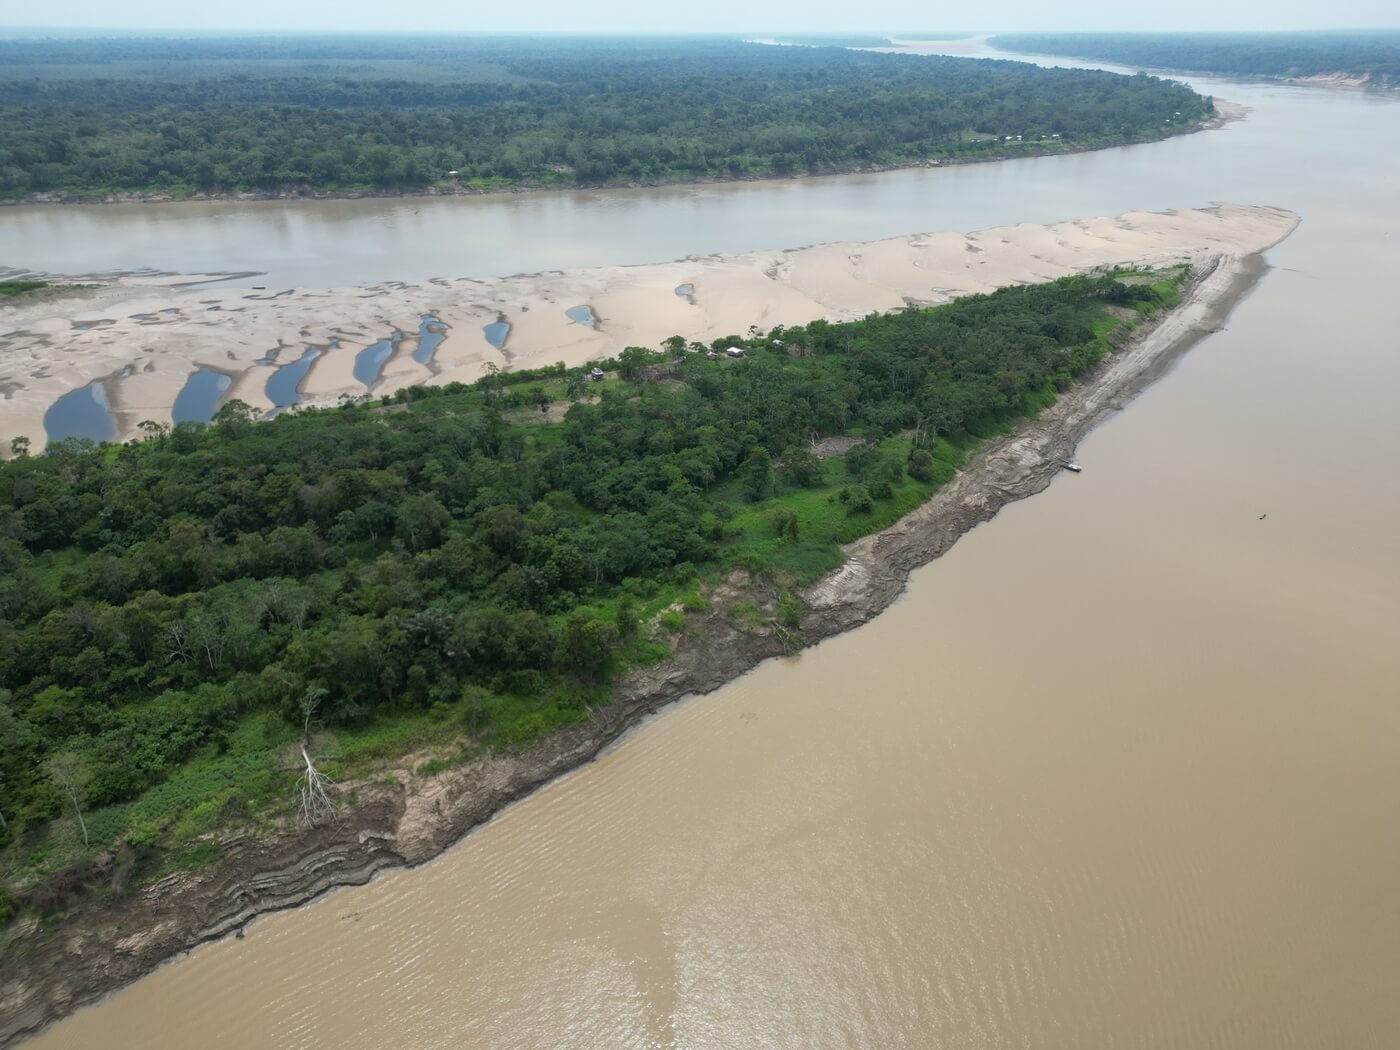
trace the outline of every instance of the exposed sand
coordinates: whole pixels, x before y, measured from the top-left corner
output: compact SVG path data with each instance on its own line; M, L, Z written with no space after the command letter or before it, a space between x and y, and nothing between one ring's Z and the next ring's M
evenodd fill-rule
M837 243L791 250L689 258L667 263L475 279L448 279L336 289L248 289L188 275L117 277L94 291L0 306L0 443L25 434L37 449L44 443L43 415L58 397L93 380L102 380L123 439L134 435L141 420L169 421L174 399L197 366L220 369L234 377L229 393L264 411L274 407L264 391L273 367L255 362L271 353L278 364L294 361L308 345L327 346L301 386L307 404L330 404L369 392L353 375L355 354L398 329L406 334L374 388L375 395L415 384L473 380L491 364L503 369L584 363L634 345L655 347L672 334L702 342L822 317L836 321L914 303L935 303L1016 283L1038 282L1100 266L1129 262L1162 263L1222 253L1247 256L1284 238L1298 220L1277 208L1224 204L1209 209L1134 213L1041 226L1021 225L970 233L917 234L867 243ZM415 363L420 317L431 313L449 328L429 367ZM482 327L502 318L512 329L500 351L489 344ZM600 320L596 330L567 318L567 308L588 303ZM675 294L683 283L694 286L689 297Z

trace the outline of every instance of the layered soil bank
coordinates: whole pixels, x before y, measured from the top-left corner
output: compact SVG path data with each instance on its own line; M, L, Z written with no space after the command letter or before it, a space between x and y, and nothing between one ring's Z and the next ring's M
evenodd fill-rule
M226 394L265 412L274 406L267 387L275 368L297 360L312 346L321 351L298 386L304 404L331 405L343 397L388 394L408 385L474 380L491 368L506 370L608 358L630 345L655 347L673 334L701 343L780 325L850 319L915 303L932 304L1013 284L1045 281L1096 267L1128 262L1166 264L1211 253L1250 254L1276 242L1290 230L1295 217L1277 209L1224 204L1208 209L1145 212L1043 225L1023 224L970 233L943 232L734 255L698 256L667 263L337 288L250 288L248 275L125 275L64 298L50 294L0 307L0 448L20 434L43 446L45 414L60 396L93 382L102 384L119 440L135 436L143 419L169 423L177 395L199 367L231 376ZM358 352L401 333L380 374L367 383L355 375ZM446 336L430 356L417 354L425 314L440 322ZM590 307L596 324L575 321L579 306Z
M206 870L176 874L127 894L114 906L83 905L52 929L27 928L0 964L0 1047L7 1047L75 1009L147 973L165 959L204 941L233 934L260 913L301 904L336 886L363 883L381 869L423 863L508 804L589 759L650 713L676 699L714 690L769 658L852 628L873 618L900 595L912 570L943 554L960 536L1011 502L1045 489L1088 429L1162 374L1178 357L1218 325L1267 270L1258 245L1251 253L1219 252L1200 257L1182 304L1134 338L1036 420L984 445L963 471L926 504L887 530L849 546L844 566L803 593L809 609L796 636L770 626L740 627L730 613L738 601L752 601L771 612L777 601L763 583L737 575L714 590L712 611L690 621L670 663L631 674L619 684L615 700L589 723L569 730L519 755L497 755L425 779L413 775L414 760L355 787L359 799L339 824L304 832L289 828L259 839L235 834L222 842L222 859ZM117 875L115 857L82 874L92 902ZM1297 222L1290 215L1270 243L1283 238Z

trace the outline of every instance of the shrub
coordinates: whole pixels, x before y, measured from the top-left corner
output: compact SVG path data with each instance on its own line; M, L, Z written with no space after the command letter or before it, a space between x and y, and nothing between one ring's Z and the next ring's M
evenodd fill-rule
M804 602L793 594L789 593L783 596L778 609L778 620L784 625L790 628L796 628L800 625L801 619L807 608Z
M793 542L797 541L799 537L799 517L795 510L779 507L770 514L770 522L776 535Z
M635 600L629 595L624 595L617 604L615 616L615 623L619 636L623 639L629 639L635 636L637 632L639 621Z
M783 452L783 471L785 478L798 487L810 487L821 484L824 479L824 468L820 459L809 449L794 445Z
M934 461L932 455L926 450L917 448L911 451L908 461L908 474L916 480L927 483L934 480Z
M849 450L845 458L845 464L847 473L853 477L861 477L872 468L879 458L879 454L875 447L869 444L861 444L853 447Z
M873 508L873 498L871 492L866 486L858 484L851 486L843 487L838 497L840 501L846 505L851 513L867 513Z

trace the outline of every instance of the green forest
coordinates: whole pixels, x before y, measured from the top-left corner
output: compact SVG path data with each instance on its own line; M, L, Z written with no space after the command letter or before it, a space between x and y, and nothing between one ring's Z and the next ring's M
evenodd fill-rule
M117 193L351 192L655 182L805 173L955 159L1015 156L1155 139L1191 128L1213 111L1211 101L1170 80L994 61L875 53L832 47L778 47L721 38L493 37L291 37L256 38L0 40L0 198L53 192L79 198Z
M1368 75L1385 84L1400 84L1400 30L1368 31L1188 33L1063 33L1003 34L990 40L994 46L1021 52L1063 55L1149 68L1280 77L1303 77L1320 74Z
M0 467L0 888L0 913L53 906L41 879L108 848L135 851L159 871L212 859L209 830L285 812L296 774L278 757L314 728L336 740L326 768L339 779L433 741L455 741L457 762L487 749L515 749L609 702L611 679L626 668L666 659L688 613L706 608L706 583L742 566L784 595L775 624L799 643L803 606L793 591L841 563L840 544L894 522L950 479L977 441L1041 410L1145 316L1177 301L1186 266L1162 273L1077 276L839 324L820 321L739 341L749 353L737 361L674 337L661 351L630 348L609 363L606 382L589 382L584 368L493 374L474 384L412 388L389 398L254 421L240 401L224 405L211 425L150 426L145 440L102 446L74 439L32 456L19 438ZM857 439L842 457L820 458L813 443L833 434Z

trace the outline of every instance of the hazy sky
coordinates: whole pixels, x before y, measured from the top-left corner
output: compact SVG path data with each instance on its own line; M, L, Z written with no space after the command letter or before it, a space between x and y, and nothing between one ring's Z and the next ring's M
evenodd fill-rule
M1266 6L1257 0L1176 0L1168 4L1127 3L1117 0L1073 0L1057 5L1038 0L980 0L976 3L935 5L919 0L864 0L857 4L815 4L801 0L704 0L694 3L647 0L519 0L509 3L463 0L239 0L235 3L191 3L186 0L73 0L50 4L23 4L15 1L0 16L0 27L266 29L504 31L792 31L1071 30L1100 29L1129 30L1279 29L1400 26L1400 3L1395 0L1338 0L1325 4L1296 0L1278 0Z

